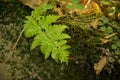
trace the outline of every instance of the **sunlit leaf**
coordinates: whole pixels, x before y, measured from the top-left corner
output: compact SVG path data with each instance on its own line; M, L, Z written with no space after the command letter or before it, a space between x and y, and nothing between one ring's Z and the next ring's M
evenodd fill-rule
M118 18L120 21L120 11L118 14Z
M102 43L103 44L108 43L110 40L102 38L100 38L100 40Z
M96 75L99 75L100 73L103 69L107 63L107 57L105 56L101 56L101 58L98 62L94 64L94 69L96 73Z
M104 14L103 13L99 5L95 2L93 2L93 6L95 10L96 14L96 16L100 16Z
M33 9L34 9L39 6L43 4L48 2L48 0L17 0L19 1L23 3L23 4L28 6ZM15 0L13 0L13 1L14 1Z
M104 37L105 38L107 39L112 37L116 35L118 33L114 33L110 34Z
M98 19L95 19L91 24L94 29L97 29L98 23Z

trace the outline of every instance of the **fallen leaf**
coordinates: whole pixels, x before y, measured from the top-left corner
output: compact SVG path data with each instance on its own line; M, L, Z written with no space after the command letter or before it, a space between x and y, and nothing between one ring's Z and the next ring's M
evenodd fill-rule
M80 3L84 5L87 3L89 3L87 2L91 0L79 0L79 4Z
M108 39L116 35L118 33L113 33L104 37L106 39Z
M95 19L94 22L93 20L91 24L94 29L97 29L98 21L98 19Z
M96 75L99 75L100 73L103 69L107 63L107 57L105 56L101 56L101 59L99 60L100 61L94 64L94 69L96 73Z
M44 3L47 3L49 1L47 0L18 0L21 2L25 5L29 6L30 8L34 9Z
M118 18L120 21L120 13L118 13Z
M110 40L102 38L100 38L100 40L102 43L103 44L108 43Z
M62 12L61 8L57 8L56 7L55 12L57 12L59 16L64 16L64 14Z
M97 16L103 15L103 13L99 5L95 2L93 2L93 7L96 13L96 17Z

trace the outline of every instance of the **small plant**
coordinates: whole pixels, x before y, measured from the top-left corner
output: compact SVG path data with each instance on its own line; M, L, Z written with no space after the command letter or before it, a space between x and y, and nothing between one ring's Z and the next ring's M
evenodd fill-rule
M67 26L59 24L60 25L55 24L51 24L53 23L60 17L56 15L51 15L43 16L42 12L46 12L46 10L53 8L49 5L45 4L37 8L33 11L32 12L31 16L26 16L27 20L25 21L24 28L25 29L24 32L26 38L34 37L34 39L31 46L30 50L32 50L37 47L40 46L40 48L41 52L45 55L45 59L46 59L51 55L52 58L56 60L60 60L60 62L68 62L69 51L67 50L71 47L67 45L66 46L67 40L65 40L70 38L71 37L67 34L63 33L63 32L67 27Z
M68 7L66 8L70 8L71 10L71 8L84 9L84 5L80 4L79 1L80 0L70 0L71 4L66 6Z
M120 40L118 36L119 30L119 25L116 25L118 24L114 21L110 22L104 15L101 19L100 17L99 26L100 26L99 31L101 31L103 34L105 39L107 39L110 44L110 47L109 48L114 52L115 56L119 57L120 55ZM120 57L118 60L119 64L120 62Z

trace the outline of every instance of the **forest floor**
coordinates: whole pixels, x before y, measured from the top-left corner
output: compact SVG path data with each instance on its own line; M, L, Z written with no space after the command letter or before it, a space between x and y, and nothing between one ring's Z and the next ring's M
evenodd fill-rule
M26 6L21 3L16 1L14 2L8 2L0 1L0 49L0 80L119 80L120 78L120 65L116 62L108 67L107 69L103 69L99 75L97 76L94 69L94 63L98 61L99 61L100 50L99 45L95 44L100 41L95 41L99 38L95 36L97 36L101 34L96 34L96 31L88 30L81 29L80 27L75 27L76 23L71 24L74 21L70 21L70 25L69 23L62 21L61 22L71 26L70 27L69 30L65 31L72 37L68 42L72 47L70 51L72 52L68 65L61 63L57 62L50 58L46 60L44 58L42 54L41 55L38 48L32 51L29 50L31 43L31 39L26 39L22 33L22 35L17 44L15 49L13 50L15 43L17 40L23 28L25 17L26 16L31 14L32 9Z

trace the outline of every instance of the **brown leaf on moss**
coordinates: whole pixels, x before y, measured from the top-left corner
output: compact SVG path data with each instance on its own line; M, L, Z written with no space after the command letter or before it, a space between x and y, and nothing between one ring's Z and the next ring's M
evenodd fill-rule
M86 9L85 13L94 13L95 11L96 15L97 16L103 15L103 13L99 5L99 2L101 1L97 0L99 1L93 0L80 0L80 4L81 3L85 5L85 9Z
M100 73L103 69L107 63L107 57L105 56L101 56L101 58L98 62L94 64L94 69L96 73L96 75L99 75Z
M110 40L102 38L100 38L100 40L102 43L103 44L108 43Z
M79 0L80 3L84 5L90 0Z
M116 35L118 33L113 33L104 37L106 39L108 39Z
M25 5L26 5L33 9L39 6L44 3L47 3L49 1L47 0L18 0L21 2Z
M97 29L98 21L98 19L95 19L94 22L93 20L91 24L94 29Z
M62 12L61 8L57 8L56 7L55 12L57 12L59 16L64 16L63 12Z
M118 13L118 18L120 21L120 13Z
M96 14L96 16L104 15L103 14L103 13L98 3L94 2L93 3L93 7Z

